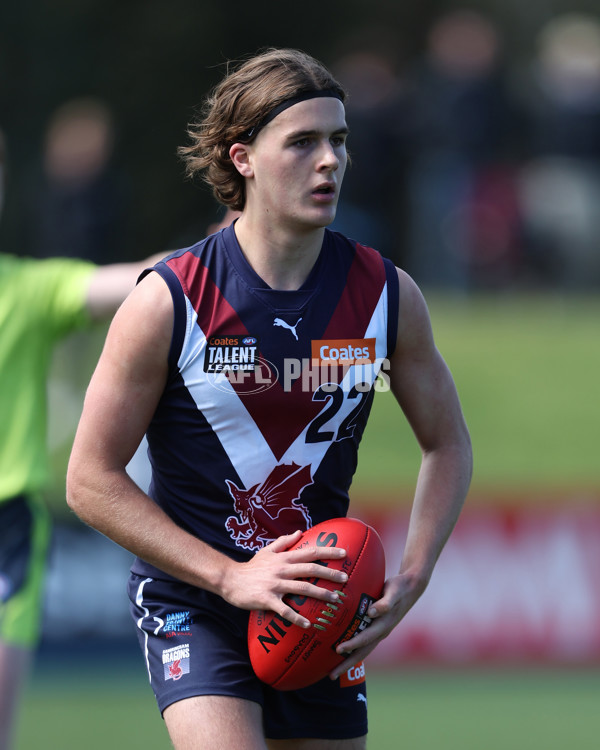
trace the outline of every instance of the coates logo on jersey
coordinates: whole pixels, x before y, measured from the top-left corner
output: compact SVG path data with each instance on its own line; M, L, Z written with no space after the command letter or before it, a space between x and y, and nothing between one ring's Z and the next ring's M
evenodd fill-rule
M375 346L376 338L366 338L364 339L342 339L312 340L311 345L312 360L314 364L332 366L338 365L345 366L374 364L376 357Z
M226 528L236 545L245 549L257 551L279 536L293 532L297 529L306 530L313 525L308 509L298 501L305 487L313 483L309 466L302 467L293 463L277 465L263 482L256 484L247 490L239 487L232 481L225 480L234 501L234 510L239 515L229 517L226 522Z
M364 662L360 662L353 666L340 676L340 687L351 687L365 682L366 679Z

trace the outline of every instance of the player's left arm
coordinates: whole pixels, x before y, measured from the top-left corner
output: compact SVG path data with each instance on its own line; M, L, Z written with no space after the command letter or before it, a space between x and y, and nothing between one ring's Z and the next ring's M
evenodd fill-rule
M400 572L386 581L382 598L373 604L369 614L373 619L372 624L361 633L338 648L339 653L349 652L349 656L331 675L337 676L362 659L384 638L391 632L419 598L428 584L439 556L458 518L469 488L472 471L472 454L470 438L453 378L435 344L428 310L424 298L414 281L402 271L398 271L400 286L399 321L397 345L390 362L389 376L391 389L410 424L421 449L422 458Z

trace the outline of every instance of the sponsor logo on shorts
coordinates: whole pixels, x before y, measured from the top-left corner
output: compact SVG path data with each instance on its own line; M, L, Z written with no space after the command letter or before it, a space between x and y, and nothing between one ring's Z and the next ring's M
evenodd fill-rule
M376 357L375 346L376 338L366 338L364 339L347 339L313 340L311 344L312 359L315 364L331 366L338 365L344 365L349 366L358 364L363 365L375 363Z
M167 614L164 626L164 631L167 638L169 638L180 635L184 635L186 638L192 636L191 626L192 622L189 611L181 611Z
M165 681L171 679L177 681L185 674L189 674L190 670L190 648L189 644L182 644L182 645L163 650L162 655L162 659L164 671L164 677Z
M364 662L360 662L353 666L340 676L340 687L351 687L365 682L365 669Z

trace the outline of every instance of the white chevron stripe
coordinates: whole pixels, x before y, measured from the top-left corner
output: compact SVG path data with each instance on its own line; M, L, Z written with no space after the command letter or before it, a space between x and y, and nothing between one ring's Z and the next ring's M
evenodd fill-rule
M247 489L264 480L278 463L268 443L226 377L219 375L218 388L213 386L215 375L204 372L204 356L206 345L206 337L197 322L197 314L186 297L188 325L179 365L187 389L214 431L231 461L243 484ZM349 367L341 385L346 394L356 383L363 382L372 385L378 374L387 349L387 284L383 289L365 334L365 338L376 338L376 362L371 365ZM281 462L287 464L294 462L300 466L311 466L311 476L316 471L329 447L330 442L306 443L308 424L282 457ZM336 430L357 404L357 399L346 398L342 407L328 425L328 429Z
M226 377L220 375L219 388L214 387L203 367L206 344L206 337L197 322L197 315L190 302L186 299L188 310L188 327L179 362L179 368L183 375L185 385L197 405L213 429L246 488L262 481L278 463L270 447ZM210 378L214 380L215 376L211 374Z

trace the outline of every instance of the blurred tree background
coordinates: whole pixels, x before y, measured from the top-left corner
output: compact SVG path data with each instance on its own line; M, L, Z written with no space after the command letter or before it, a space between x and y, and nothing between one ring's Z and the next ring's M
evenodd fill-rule
M115 163L125 176L131 196L125 257L134 258L199 237L216 215L216 207L207 190L185 180L175 149L185 141L185 127L207 91L222 75L227 60L239 58L265 46L299 46L330 65L341 55L358 47L370 47L392 59L397 73L401 74L423 50L428 29L435 18L464 4L433 0L410 3L393 0L334 0L326 4L309 1L298 5L260 0L253 3L200 0L23 0L19 3L3 3L0 9L0 125L7 133L10 160L8 192L2 226L2 246L5 251L23 252L23 204L42 159L44 132L52 112L66 100L83 96L98 96L110 106L116 123ZM571 0L482 0L468 6L491 17L503 40L503 56L516 72L531 54L535 33L554 14L572 10L595 12L598 0L582 0L575 6Z

